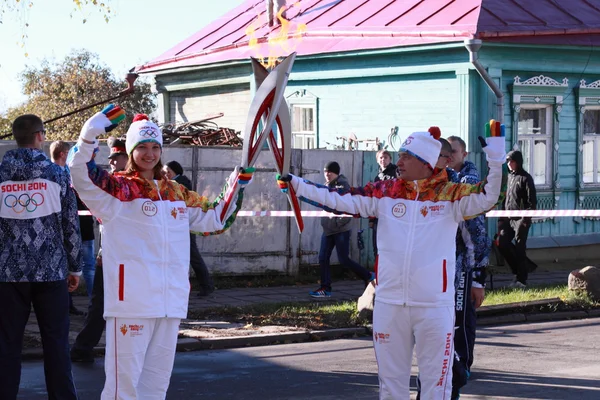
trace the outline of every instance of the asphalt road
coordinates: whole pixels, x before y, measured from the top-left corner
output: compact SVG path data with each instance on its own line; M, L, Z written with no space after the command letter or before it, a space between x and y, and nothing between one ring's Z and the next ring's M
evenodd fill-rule
M377 399L378 387L377 368L370 338L354 339L212 351L178 353L167 399L261 399L265 400L286 399L292 400ZM472 378L460 399L561 399L600 399L600 319L488 327L479 330ZM98 399L104 380L102 358L93 365L74 364L74 375L81 399ZM43 370L41 361L30 361L23 364L21 399L34 400L46 398L44 387ZM416 369L413 365L413 389Z

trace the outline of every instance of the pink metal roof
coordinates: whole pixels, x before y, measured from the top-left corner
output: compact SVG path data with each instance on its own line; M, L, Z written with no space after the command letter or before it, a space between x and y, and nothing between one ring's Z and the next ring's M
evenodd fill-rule
M575 43L574 35L586 35L600 42L600 0L351 0L287 0L286 18L290 20L288 39L283 46L268 46L267 39L280 33L281 27L269 28L266 22L265 0L247 0L242 4L153 60L136 68L140 72L155 72L161 70L209 64L269 55L285 56L295 50L299 56L459 41L475 37L496 41L523 42ZM251 37L247 34L249 27L258 41L258 46L249 47Z

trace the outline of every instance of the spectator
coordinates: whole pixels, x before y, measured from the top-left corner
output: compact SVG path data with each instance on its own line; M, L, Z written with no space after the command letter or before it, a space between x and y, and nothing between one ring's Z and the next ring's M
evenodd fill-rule
M195 235L190 232L190 263L199 285L199 289L198 296L207 296L214 292L214 284L209 272L208 268L201 255L198 248ZM182 185L188 190L192 190L192 183L188 177L184 175L182 166L176 161L170 161L162 168L167 178L173 180Z
M538 267L526 255L526 245L531 222L531 217L513 217L509 218L498 218L498 249L515 275L515 279L511 286L517 288L527 288L528 273ZM532 176L523 169L523 157L520 151L515 150L508 153L506 159L509 171L506 196L502 206L503 210L535 210L537 203L535 185Z
M330 258L335 247L340 264L350 269L367 284L374 279L374 275L357 263L349 258L351 230L351 218L343 217L328 216L321 218L321 223L323 230L319 255L319 259L321 278L321 285L317 290L309 292L309 295L314 298L327 298L331 297L332 291L332 284L330 266ZM350 186L346 177L340 174L340 167L337 162L333 161L326 164L324 168L325 183L330 190L343 193L349 190Z
M469 377L474 358L474 345L476 337L476 308L480 307L485 297L485 289L486 269L489 262L489 256L491 249L491 240L487 233L485 217L481 215L474 218L460 222L456 242L456 252L457 256L455 284L456 292L456 302L455 309L456 313L455 350L463 367ZM467 159L466 143L459 136L450 136L448 140L451 146L450 166L457 174L457 182L476 185L481 181L476 165ZM452 399L459 399L459 388L453 385Z
M79 216L80 229L82 242L81 252L83 257L82 273L85 281L88 294L91 298L91 290L93 283L94 269L94 242L93 221L90 217L86 217ZM68 168L66 162L70 146L67 142L61 141L53 141L49 147L51 160L69 174ZM69 313L73 315L80 316L86 313L76 308L73 302L73 295L69 292ZM75 193L77 201L77 210L88 210ZM89 239L91 233L91 242Z
M71 361L76 362L94 362L94 354L93 350L100 340L105 327L105 321L103 316L104 310L104 294L103 273L101 248L96 259L96 270L92 295L84 325L82 329L77 336L74 344L71 349ZM108 156L111 174L124 170L126 166L128 158L125 148L125 141L118 138L110 137L107 143L110 152ZM102 225L100 225L100 231L102 231Z
M69 183L68 175L42 152L45 135L44 122L37 116L28 114L20 116L13 121L12 129L18 148L7 152L0 166L0 259L0 303L2 307L0 314L0 399L16 399L19 389L21 369L21 354L25 329L32 305L36 316L41 335L44 358L44 370L48 399L77 399L69 357L69 292L77 288L81 271L81 242L76 199Z
M379 150L376 154L377 162L379 166L379 171L377 175L374 179L374 182L383 181L391 179L395 179L397 176L397 166L391 162L392 160L391 154L386 150ZM376 218L370 218L369 222L369 226L372 230L372 238L374 254L377 261L377 222L378 222Z

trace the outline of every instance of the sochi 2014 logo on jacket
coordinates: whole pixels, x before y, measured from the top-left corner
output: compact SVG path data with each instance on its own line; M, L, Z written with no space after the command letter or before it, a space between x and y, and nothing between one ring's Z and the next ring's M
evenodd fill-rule
M443 213L445 209L445 205L441 204L436 204L438 205L425 206L421 207L420 212L421 213L423 217L427 217L427 215L431 215L431 217L439 216L443 215Z
M188 218L188 211L186 207L173 207L170 213L173 218L177 220L177 219L182 220L187 220Z

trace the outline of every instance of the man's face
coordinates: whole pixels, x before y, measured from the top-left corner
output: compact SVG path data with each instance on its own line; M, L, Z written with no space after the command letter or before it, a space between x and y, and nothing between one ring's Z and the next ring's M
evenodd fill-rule
M429 166L420 160L413 156L408 153L400 153L399 158L396 164L398 167L397 173L399 178L405 180L415 180L424 179L431 176L431 170Z
M109 159L109 163L111 168L111 172L117 172L122 171L125 169L127 162L128 158L126 155L122 154L118 154Z
M326 180L326 182L330 182L334 180L338 177L338 174L336 174L330 171L326 170L324 170L324 176Z
M436 166L436 168L443 169L444 169L448 167L449 163L452 159L452 154L442 149L439 156Z
M507 165L509 170L511 171L515 171L517 168L517 162L513 160L509 159L507 159Z
M462 147L461 143L457 141L449 141L452 147L452 156L449 162L449 166L453 169L458 172L462 169L465 159L468 154Z

